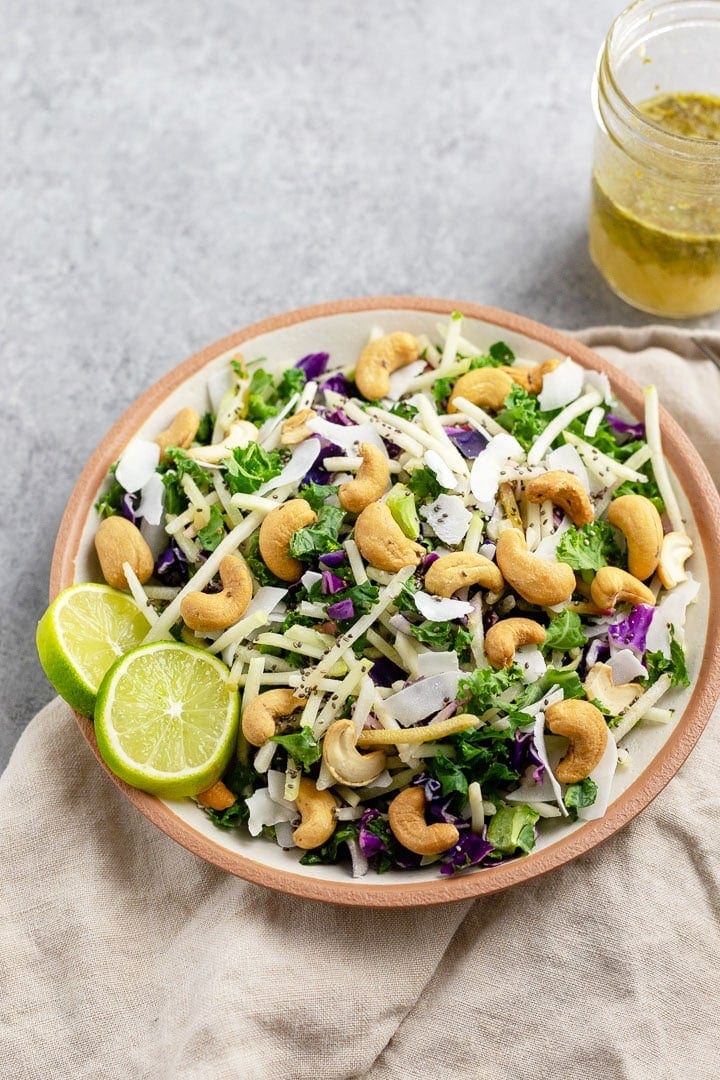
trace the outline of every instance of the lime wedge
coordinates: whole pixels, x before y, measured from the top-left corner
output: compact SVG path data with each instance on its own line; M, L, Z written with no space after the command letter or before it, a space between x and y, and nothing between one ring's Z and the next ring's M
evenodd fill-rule
M217 657L201 649L173 641L158 641L137 647L113 664L103 680L98 693L95 711L95 731L100 752L108 767L119 777L134 787L164 797L173 798L193 795L209 787L218 780L233 755L237 740L239 712L238 690L228 688L229 669Z
M84 583L71 586L60 593L50 605L37 626L36 644L40 662L47 677L61 697L82 715L92 718L98 688L108 668L122 655L142 642L149 629L147 620L131 597L102 584Z

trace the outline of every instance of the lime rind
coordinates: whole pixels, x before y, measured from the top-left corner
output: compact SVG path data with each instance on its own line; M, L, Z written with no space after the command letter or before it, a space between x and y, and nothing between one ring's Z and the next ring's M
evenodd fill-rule
M138 646L114 663L103 680L98 693L95 710L95 732L101 756L113 773L132 786L160 797L177 798L194 795L212 785L223 773L235 750L239 723L239 696L236 690L228 688L229 669L216 657L201 649L178 642L162 641Z

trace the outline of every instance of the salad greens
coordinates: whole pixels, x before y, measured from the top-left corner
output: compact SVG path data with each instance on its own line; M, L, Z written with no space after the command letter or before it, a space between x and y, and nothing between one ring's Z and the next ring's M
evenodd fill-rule
M462 318L455 314L436 341L419 337L412 357L391 376L389 397L366 401L354 381L357 357L319 352L278 365L231 359L225 385L209 384L209 400L191 445L166 448L160 461L145 440L134 440L113 468L96 507L100 517L122 513L153 543L156 573L148 583L130 579L131 592L153 618L149 640L174 636L220 655L227 665L229 689L240 694L243 714L268 691L291 693L293 712L277 715L274 735L258 746L241 736L237 759L222 779L226 806L204 810L219 828L238 829L294 852L304 865L346 862L354 875L435 865L444 876L532 853L541 835L605 814L619 762L630 756L621 741L653 712L667 721L673 708L655 708L665 692L690 683L683 639L687 609L696 597L699 583L660 551L641 592L620 592L610 608L597 607L593 584L605 569L629 577L634 539L608 523L608 507L622 495L649 501L663 517L660 531L685 533L662 458L655 391L648 389L642 423L619 416L606 378L566 360L542 368L519 357L502 341L477 349L461 336ZM574 571L575 588L559 602L538 607L504 576L499 590L470 578L445 595L431 592L429 570L437 560L458 557L498 570L497 540L507 528L519 529L537 565L563 563ZM377 564L356 528L359 514L343 503L343 488L366 463L368 443L380 451L387 482L378 500L385 503L407 556L391 568ZM252 580L252 596L239 619L216 630L193 630L181 619L182 600L192 589L221 590L220 563L228 554L242 559ZM569 754L568 737L554 731L553 711L578 701L595 706L607 730L604 747L581 776L560 781ZM408 846L393 830L390 806L413 789L421 789L425 826L442 825L454 842L442 850ZM269 557L260 532L266 516L293 500L304 500L310 523L288 532L286 554L300 570L291 580ZM501 369L513 382L499 409L471 401L458 412L451 399L458 379L482 368ZM562 500L535 503L525 493L529 480L558 473L582 492L592 519L576 520ZM315 846L296 847L302 791L330 797L330 832ZM353 760L380 762L372 778L340 777L326 748L340 730L365 740ZM534 635L498 662L491 645L517 619L531 622ZM614 691L620 688L628 702L618 709Z

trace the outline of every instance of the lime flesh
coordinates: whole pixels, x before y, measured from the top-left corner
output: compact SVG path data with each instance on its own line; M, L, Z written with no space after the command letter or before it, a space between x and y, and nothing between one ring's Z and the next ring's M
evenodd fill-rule
M161 641L139 646L114 663L103 680L98 693L95 711L95 731L100 752L108 767L119 777L136 788L167 798L191 796L209 787L219 779L234 753L239 723L239 697L237 690L228 688L229 669L218 658L201 649L172 641Z
M92 718L97 691L107 670L122 655L142 642L149 629L148 621L130 596L102 584L84 583L70 586L56 597L38 623L36 637L38 655L45 674L60 696L80 714Z

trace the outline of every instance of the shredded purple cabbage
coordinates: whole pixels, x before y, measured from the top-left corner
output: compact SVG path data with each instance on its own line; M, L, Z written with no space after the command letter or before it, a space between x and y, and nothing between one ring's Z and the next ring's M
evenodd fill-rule
M646 637L656 609L649 605L641 604L634 606L626 618L609 626L608 631L610 638L618 645L629 648L642 655L646 649Z
M474 459L487 445L487 441L480 432L472 428L454 427L448 427L444 430L451 440L464 457L468 459Z
M120 505L121 515L133 524L138 525L143 519L136 511L140 498L139 494L135 494L126 492L123 496Z
M319 352L306 355L295 363L295 367L303 371L308 381L315 380L325 372L329 359L329 354L325 352Z
M328 617L334 620L343 620L353 618L355 614L354 607L352 600L348 598L328 606L327 611Z
M326 566L336 568L342 565L346 560L347 556L344 549L338 549L338 550L323 554L319 556L319 561Z
M529 765L533 765L532 777L535 783L542 783L545 776L545 767L537 752L531 732L525 733L515 731L514 740L509 749L510 766L522 775Z
M610 427L619 433L627 434L634 439L641 439L645 437L645 426L643 422L628 422L615 415L608 413L606 419Z
M321 592L326 595L332 595L341 591L347 587L347 583L342 579L336 575L330 570L321 570Z
M367 858L383 853L387 851L387 847L383 839L367 829L367 823L380 817L380 812L376 809L372 808L364 812L360 821L358 841L362 854Z
M441 874L446 876L482 863L493 850L493 845L483 836L468 830L460 835L458 842L451 850L442 857L439 869Z
M330 390L347 397L351 396L352 388L350 382L343 374L338 372L329 376L322 384L322 390Z
M373 661L373 665L369 673L370 677L375 685L386 687L392 686L396 682L400 680L404 681L407 677L406 673L397 665L387 657L381 656Z
M188 561L185 555L172 539L170 544L160 555L155 566L155 574L164 585L175 587L184 585L188 580L189 576L188 569Z
M315 483L321 485L328 485L329 473L323 466L324 458L343 455L343 451L340 447L325 440L321 440L323 445L318 456L310 469L303 479L303 484Z
M424 556L421 563L421 570L424 574L434 562L438 560L439 556L436 552L430 552Z

